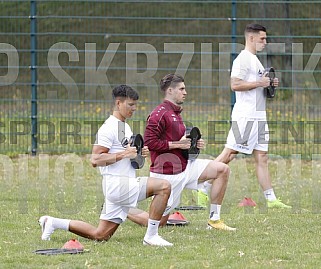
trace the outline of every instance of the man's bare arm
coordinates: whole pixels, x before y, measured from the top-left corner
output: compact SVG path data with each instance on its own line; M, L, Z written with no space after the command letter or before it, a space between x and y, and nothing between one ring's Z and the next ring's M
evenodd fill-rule
M109 153L109 149L102 146L96 145L93 146L93 147L91 159L91 163L93 167L100 166L107 166L125 158L135 158L137 154L137 151L135 147L132 147L128 146L124 151L116 153Z
M267 77L263 76L260 81L248 82L243 80L235 77L231 77L231 89L234 91L248 91L254 89L258 87L266 87L270 85L270 79Z

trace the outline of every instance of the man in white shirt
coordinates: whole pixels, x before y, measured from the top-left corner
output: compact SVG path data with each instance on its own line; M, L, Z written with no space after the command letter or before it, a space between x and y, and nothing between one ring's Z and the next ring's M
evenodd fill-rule
M49 216L43 216L39 219L39 223L42 229L42 240L50 240L50 235L57 229L62 229L92 240L107 241L114 233L120 224L126 220L129 208L136 206L138 201L144 200L148 197L155 196L150 206L147 230L143 242L144 245L166 246L172 246L172 243L170 243L158 235L158 229L161 217L166 207L171 191L170 183L166 180L149 177L136 177L135 169L131 166L131 160L137 156L137 148L128 144L132 135L131 127L124 121L132 116L136 109L137 101L139 97L137 92L129 86L121 85L113 89L114 108L113 113L104 123L98 131L95 143L93 147L91 162L94 167L98 167L103 178L102 184L105 201L100 217L98 228L82 221L56 218ZM145 158L148 154L148 148L144 147L141 155Z
M233 62L231 74L231 89L236 93L236 101L232 113L232 125L228 135L225 147L221 154L215 160L228 164L239 152L247 154L253 154L255 161L257 178L260 185L263 190L269 208L291 208L291 206L286 205L276 198L271 182L268 167L268 142L269 140L268 127L266 116L266 98L264 94L264 88L270 86L270 78L266 76L265 69L255 54L264 49L267 42L266 28L258 24L248 24L245 30L245 47ZM276 77L273 81L274 86L278 87L278 80Z

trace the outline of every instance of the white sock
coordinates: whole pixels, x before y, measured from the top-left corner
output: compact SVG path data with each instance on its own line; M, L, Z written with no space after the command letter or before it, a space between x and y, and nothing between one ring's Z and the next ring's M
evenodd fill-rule
M204 187L206 190L207 194L210 194L212 186L212 184L207 181L204 182Z
M215 204L211 204L210 207L210 220L214 220L215 221L220 219L220 217L221 205Z
M198 191L204 192L203 193L207 194L207 189L205 188L205 184L204 183L200 183L197 185Z
M263 192L265 197L268 201L275 201L277 199L274 192L273 188L269 189L268 189Z
M146 234L145 236L150 237L151 237L158 234L158 230L160 222L160 221L149 219L148 220L148 224Z
M60 229L64 230L69 231L69 224L71 220L67 219L53 218L52 219L52 224L55 229Z
M198 189L198 191L201 191L206 194L209 195L212 185L212 184L207 181L200 183L197 185Z

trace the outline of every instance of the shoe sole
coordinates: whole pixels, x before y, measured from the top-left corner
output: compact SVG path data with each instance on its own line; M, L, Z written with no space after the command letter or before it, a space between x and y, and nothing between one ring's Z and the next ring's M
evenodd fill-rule
M270 209L292 209L292 207L279 207L276 206L272 207L267 207Z
M267 208L271 208L272 210L272 208L285 209L292 209L292 207L290 206L281 206L273 205L271 206L267 206Z
M228 229L221 229L210 226L212 225L207 225L206 231L207 230L212 230L212 229L216 230L227 231L232 231L233 232L237 230L236 228Z
M148 246L152 246L161 247L174 246L172 245L159 245L151 244L144 240L143 241L143 245Z
M143 245L149 246L153 246L144 240L143 241Z

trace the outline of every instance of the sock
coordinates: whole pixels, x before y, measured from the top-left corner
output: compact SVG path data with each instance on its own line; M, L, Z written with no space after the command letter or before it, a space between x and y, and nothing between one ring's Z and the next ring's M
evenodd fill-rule
M273 201L277 199L274 192L273 188L269 189L268 189L263 192L265 197L268 201Z
M197 185L198 191L200 191L204 193L205 194L207 194L207 190L205 186L205 183L201 183Z
M212 186L212 184L207 181L204 182L204 187L206 190L207 194L209 194L211 190Z
M268 189L263 192L265 197L268 201L275 201L277 199L274 192L273 188L269 189Z
M67 219L53 218L52 219L52 224L55 229L60 229L68 231L69 229L69 224L71 220Z
M148 220L148 224L146 234L145 236L150 237L151 237L158 234L158 230L160 222L160 221L149 219Z
M202 183L200 183L197 185L198 189L198 191L201 191L207 195L209 195L212 185L212 184L207 181L206 181Z
M210 207L210 220L214 220L215 221L220 219L220 217L221 205L215 204L211 204Z

